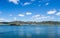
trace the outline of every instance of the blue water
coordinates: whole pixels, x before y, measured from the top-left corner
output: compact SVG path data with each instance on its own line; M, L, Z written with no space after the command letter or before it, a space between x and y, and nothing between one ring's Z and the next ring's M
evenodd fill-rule
M52 26L50 25L51 26L44 25L46 26L42 25L29 25L17 26L8 26L4 25L6 26L0 26L0 38L60 38L60 26Z

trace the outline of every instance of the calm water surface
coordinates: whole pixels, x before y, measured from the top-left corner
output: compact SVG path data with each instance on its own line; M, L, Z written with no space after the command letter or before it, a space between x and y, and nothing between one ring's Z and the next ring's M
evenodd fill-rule
M20 26L8 26L4 25L6 26L0 26L0 38L60 38L60 26L52 26L50 25L51 26L44 25L46 26L35 25L37 26L32 25L34 26L30 25L26 25Z

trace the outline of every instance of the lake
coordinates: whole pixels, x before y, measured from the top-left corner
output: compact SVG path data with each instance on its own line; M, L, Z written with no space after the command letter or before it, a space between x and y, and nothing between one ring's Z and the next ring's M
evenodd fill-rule
M0 29L0 38L60 38L60 26L52 26L50 25L51 26L43 25L29 25L17 26L12 26L6 25L2 26L1 24Z

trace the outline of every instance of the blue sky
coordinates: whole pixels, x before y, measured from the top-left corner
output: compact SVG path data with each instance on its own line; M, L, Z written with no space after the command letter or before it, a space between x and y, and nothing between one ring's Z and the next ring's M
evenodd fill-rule
M0 22L3 21L17 21L15 20L20 21L60 21L60 0L0 0Z

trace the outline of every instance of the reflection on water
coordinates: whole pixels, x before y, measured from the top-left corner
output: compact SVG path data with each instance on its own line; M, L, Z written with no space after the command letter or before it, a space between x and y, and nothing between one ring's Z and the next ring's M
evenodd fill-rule
M60 26L42 26L36 25L38 26L27 25L29 26L25 25L23 26L0 26L0 38L60 38Z

